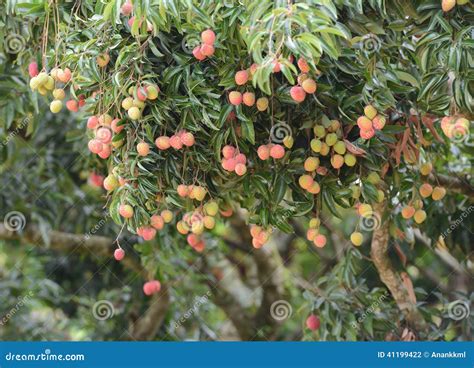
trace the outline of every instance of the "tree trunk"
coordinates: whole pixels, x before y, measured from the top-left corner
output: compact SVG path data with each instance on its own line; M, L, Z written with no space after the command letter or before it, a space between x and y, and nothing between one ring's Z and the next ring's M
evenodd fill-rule
M385 202L374 206L374 215L380 219L381 224L379 228L374 231L371 246L371 256L381 280L387 287L390 291L399 308L403 313L408 324L417 331L425 331L427 326L423 316L422 316L417 307L410 298L409 293L402 280L400 274L395 271L388 256L389 236L389 221L382 221L386 206Z

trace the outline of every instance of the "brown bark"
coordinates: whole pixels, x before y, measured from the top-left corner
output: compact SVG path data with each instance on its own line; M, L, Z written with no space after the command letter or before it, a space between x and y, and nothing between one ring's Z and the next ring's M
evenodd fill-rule
M168 288L164 285L160 292L152 297L149 307L145 313L129 327L129 335L131 339L139 341L146 340L152 340L156 335L163 322L170 304L170 297Z
M426 322L414 303L411 301L409 292L405 286L399 273L396 272L392 265L388 256L389 237L389 221L381 221L381 226L373 232L373 236L371 246L371 257L382 281L390 291L399 308L404 315L406 320L411 327L418 331L424 331L426 328ZM385 211L385 203L374 205L375 215L382 219Z

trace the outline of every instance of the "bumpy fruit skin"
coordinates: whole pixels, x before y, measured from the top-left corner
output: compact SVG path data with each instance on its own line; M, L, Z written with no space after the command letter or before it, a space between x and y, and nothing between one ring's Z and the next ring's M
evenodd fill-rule
M154 100L157 98L160 91L159 87L155 85L148 85L145 89L147 94L147 98L150 100Z
M350 239L353 245L358 246L360 246L361 245L363 241L363 237L362 233L358 232L354 232L350 235Z
M38 64L35 62L31 62L28 67L29 76L32 78L37 76L39 71L38 68Z
M246 166L244 164L238 163L240 164L236 164L235 168L235 172L238 176L242 176L246 174L247 170Z
M225 145L222 150L222 154L224 158L229 159L235 156L236 151L234 147L229 145Z
M53 93L53 97L57 100L63 100L66 96L65 91L62 89L54 89L52 95Z
M309 193L314 194L318 194L320 191L320 186L315 180L307 190Z
M260 97L262 98L258 98L256 102L257 109L260 111L264 111L268 108L269 102L268 98L264 97Z
M436 201L443 199L446 194L446 190L444 187L440 187L436 186L433 190L432 195L432 199Z
M312 94L316 92L317 88L317 84L316 83L313 79L309 79L304 80L301 85L303 89L306 93Z
M371 105L367 105L364 109L364 113L367 118L371 120L374 119L377 114L377 110Z
M285 153L284 147L280 145L276 144L277 145L273 145L270 150L270 156L275 159L280 159L284 157Z
M111 191L115 190L119 185L119 183L117 179L114 175L110 174L104 179L103 186L106 190Z
M308 73L310 70L309 66L305 59L301 58L299 58L297 62L297 64L299 68L302 73Z
M423 223L425 221L426 217L427 216L425 211L423 210L417 210L414 215L413 217L416 223L419 224Z
M320 219L318 218L312 218L309 222L309 227L312 228L319 228L319 227L321 223Z
M209 29L207 29L201 33L201 38L202 42L209 45L213 45L215 41L216 37L216 36L213 30Z
M332 164L333 168L338 169L342 167L344 163L344 157L338 154L336 154L331 157L331 166Z
M171 147L170 145L170 141L169 137L165 136L160 136L155 140L155 144L159 150L165 150Z
M119 213L122 217L126 218L130 218L133 216L134 212L133 208L129 205L127 205L123 204L119 206Z
M358 118L357 123L358 127L362 130L368 130L372 129L373 125L372 121L365 116L362 116Z
M321 140L317 139L312 139L310 145L312 150L317 153L321 152L322 144Z
M419 191L420 195L424 198L430 197L433 191L433 187L430 184L426 183L425 183L420 186Z
M116 248L114 252L114 256L115 260L120 261L125 257L125 251L121 248Z
M99 154L103 149L103 143L96 139L93 139L88 142L88 148L92 153Z
M320 163L320 162L319 158L315 157L309 157L305 160L304 165L304 169L307 171L312 172L316 170Z
M195 141L195 139L192 133L188 132L186 132L181 136L181 140L184 145L188 147L190 147L194 145Z
M375 131L374 129L370 129L368 130L361 130L360 133L360 137L364 139L370 139L375 136Z
M447 12L451 10L455 7L456 3L456 0L442 0L441 6L442 4L442 10L445 12Z
M378 115L372 120L373 126L373 128L377 130L382 130L384 127L386 123L386 118L382 116Z
M150 148L148 144L144 142L141 142L137 144L137 151L138 155L144 157L148 155L150 151Z
M127 1L122 5L121 10L122 15L127 16L128 16L132 13L133 9L133 5L128 1Z
M79 106L78 101L74 100L69 100L66 102L66 106L69 111L73 112L77 112L79 110Z
M235 81L237 85L242 85L246 84L249 78L248 72L245 70L240 70L242 71L238 71L235 75Z
M356 165L357 160L355 156L352 154L348 153L344 155L344 162L348 167L352 167Z
M315 246L319 248L323 248L326 244L327 240L326 236L322 234L317 234L313 242Z
M337 141L333 148L335 152L341 155L344 155L346 152L346 146L344 142L343 141Z
M173 217L173 213L169 210L163 210L160 215L163 219L165 223L170 223L172 221Z
M283 143L286 148L291 149L293 146L294 142L294 138L290 135L286 136L285 137L283 140Z
M152 215L150 219L150 225L157 230L159 230L163 229L164 225L164 219L159 215Z
M313 314L311 314L306 320L306 326L309 330L314 331L318 330L320 326L320 321L319 317Z
M301 175L299 179L299 183L300 187L306 190L313 184L314 180L310 175Z
M62 102L59 100L53 100L50 104L50 111L55 114L60 112L62 108Z
M215 51L215 50L214 46L207 44L205 44L205 43L201 46L200 51L205 57L209 57L213 55Z
M414 215L416 210L415 209L413 206L407 205L409 206L406 206L402 209L401 214L404 219L410 219Z
M103 68L108 65L109 61L110 63L110 58L109 54L105 53L97 56L96 61L98 66L102 68Z
M258 157L262 160L266 160L269 159L270 155L270 150L268 146L266 145L262 145L258 147L257 152Z
M194 57L198 60L201 61L207 58L206 57L206 56L202 54L201 50L201 46L199 45L195 47L192 52Z
M57 73L57 78L60 82L64 83L68 83L71 79L72 77L72 73L70 69L68 68L67 68L63 70L59 69Z
M338 139L336 134L334 133L328 133L330 134L326 135L325 142L328 146L332 147L333 146L336 144Z
M138 107L132 106L128 111L128 115L132 120L136 120L140 119L141 115L140 109Z
M306 93L302 87L298 86L293 86L290 90L290 95L293 100L299 103L300 103L304 101L306 96Z
M156 280L146 282L143 286L143 291L145 295L150 296L154 294L159 292L161 289L161 284L160 282Z
M242 95L240 92L236 91L233 91L229 93L229 100L232 105L237 106L241 104L243 99Z
M254 105L255 103L255 94L252 92L245 92L243 95L242 99L244 104L249 107Z
M212 216L216 216L218 212L219 208L217 203L213 201L210 201L204 205L204 210L207 215Z

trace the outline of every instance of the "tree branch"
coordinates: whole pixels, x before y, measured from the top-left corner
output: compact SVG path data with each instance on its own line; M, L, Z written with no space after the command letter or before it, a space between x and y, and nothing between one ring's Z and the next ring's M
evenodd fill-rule
M449 176L441 174L430 174L428 178L429 181L434 184L439 184L446 188L447 191L458 193L465 195L471 198L474 198L474 188L466 179L455 176Z
M389 221L381 222L381 226L373 232L373 236L371 246L371 256L374 263L379 274L380 278L390 291L399 308L404 315L407 322L417 330L423 332L426 328L426 322L414 303L411 300L408 291L403 282L400 276L394 269L388 256L389 234ZM374 205L374 216L378 216L382 220L385 210L386 202Z

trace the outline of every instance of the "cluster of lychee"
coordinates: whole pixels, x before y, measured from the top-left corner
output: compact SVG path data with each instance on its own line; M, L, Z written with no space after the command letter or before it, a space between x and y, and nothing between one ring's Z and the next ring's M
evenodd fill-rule
M203 187L198 185L190 185L180 184L177 188L177 192L180 197L194 199L200 202L202 202L206 196L207 192L206 188Z
M58 68L52 69L49 74L45 72L39 72L37 62L33 62L29 64L29 74L31 78L30 83L30 88L34 91L38 91L41 95L46 96L48 92L52 92L53 100L50 104L50 111L53 113L58 113L62 110L63 104L62 100L66 99L66 91L62 88L56 88L56 83L61 83L66 84L71 80L72 74L69 68L63 70ZM79 108L85 105L85 95L80 95L77 100L71 99L66 102L66 106L69 111L76 112L80 109Z
M357 161L356 156L349 152L348 153L346 144L342 139L342 128L340 122L337 120L331 120L326 126L317 124L313 129L315 137L310 143L312 151L322 156L332 155L330 161L332 167L339 170L344 164L349 167L351 167L355 165ZM314 166L314 160L310 160L307 165L311 168L311 162Z
M321 222L319 218L315 217L310 219L307 232L306 235L307 240L311 241L316 247L321 248L325 246L327 242L327 239L325 235L320 233L320 228Z
M190 147L195 144L195 138L192 133L185 130L181 130L170 137L166 136L161 136L156 139L155 142L156 147L161 150L166 150L171 147L178 150L184 147L182 146Z
M215 216L218 214L219 208L215 201L208 201L204 206L197 208L193 211L185 213L182 218L177 224L177 228L178 232L184 235L191 233L199 236L203 233L205 229L210 230L214 228L216 223Z
M231 172L235 172L237 175L242 176L246 174L247 170L247 165L246 167L247 160L246 155L239 152L239 150L232 146L227 145L222 148L222 154L223 158L222 159L221 164L224 170Z
M466 136L469 132L469 127L470 123L466 118L457 116L446 116L441 121L441 128L446 137L451 139L453 138L458 139Z
M121 142L112 142L113 134L116 134L123 130L124 126L119 124L120 120L119 118L114 119L108 114L103 114L98 116L95 115L88 118L87 123L87 128L94 131L94 137L88 143L88 148L92 153L97 154L100 158L105 159L109 157L113 146L118 147Z
M155 84L151 83L144 83L146 84L135 86L131 86L128 91L129 97L127 97L122 101L121 106L126 110L128 115L131 120L137 120L141 118L143 109L145 108L145 100L154 100L157 98L160 91L159 87Z
M421 208L423 208L423 201L419 199L411 202L402 208L401 214L403 218L407 220L411 218L413 218L416 223L419 224L423 223L426 219L427 215L425 211Z
M136 232L140 236L147 241L154 239L156 235L157 231L162 230L166 223L170 223L173 219L173 214L170 210L166 209L162 210L160 214L155 214L150 217L150 222L148 225L144 225L137 228ZM134 211L132 206L128 204L121 204L119 207L119 213L123 218L128 219L133 217Z
M200 61L206 59L206 57L210 57L214 54L215 50L214 45L216 37L215 33L211 29L207 29L201 33L201 44L195 47L192 52L195 58Z
M233 105L237 106L243 103L244 105L252 107L255 103L258 111L263 111L267 110L269 103L268 97L261 97L256 100L255 93L249 91L242 93L238 91L231 91L229 94L229 102ZM257 64L252 64L251 67L246 70L241 70L236 73L234 78L237 85L241 86L245 85L248 81L250 81L257 68Z
M367 105L364 109L364 115L359 117L357 121L357 124L360 129L360 137L364 139L371 139L375 134L375 130L381 130L385 126L386 120L384 116L378 114L378 111L371 105Z
M266 230L264 229L260 226L255 225L251 225L250 229L250 233L252 237L252 243L253 247L257 249L261 248L264 244L268 242L270 236L272 231L272 229L270 228Z
M298 59L297 64L301 72L297 79L298 85L294 86L290 88L290 96L295 102L300 103L304 101L306 97L306 94L314 94L317 89L317 83L311 78L306 74L310 72L310 68L306 60L302 58Z
M270 157L274 159L282 159L285 155L285 149L282 145L270 143L265 145L260 145L257 150L257 154L260 160L266 160L270 158Z

